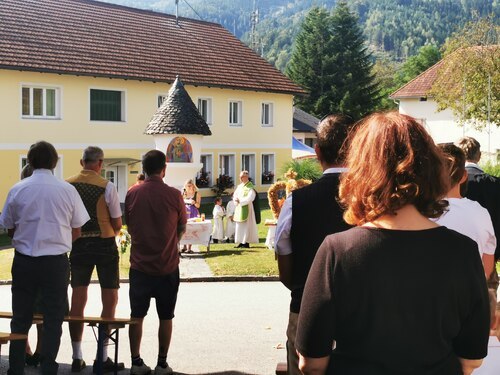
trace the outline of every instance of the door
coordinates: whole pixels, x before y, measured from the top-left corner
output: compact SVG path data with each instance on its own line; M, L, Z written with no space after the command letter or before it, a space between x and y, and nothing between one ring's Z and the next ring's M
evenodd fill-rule
M103 169L103 176L108 180L114 184L117 189L120 202L124 203L127 190L126 167L126 165L114 165L110 166L105 166Z

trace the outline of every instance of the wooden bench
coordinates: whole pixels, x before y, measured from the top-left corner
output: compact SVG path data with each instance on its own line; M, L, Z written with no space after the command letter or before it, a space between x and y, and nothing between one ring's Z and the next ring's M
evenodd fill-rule
M27 339L27 335L23 334L9 333L0 332L0 354L1 352L1 345L8 343L9 341L18 340L22 340Z
M63 321L70 322L75 322L87 324L94 330L94 335L97 342L97 363L96 374L103 374L102 364L104 360L103 356L104 346L104 342L107 338L115 344L115 352L114 359L115 365L114 374L117 374L119 334L119 329L123 328L128 324L133 324L136 322L128 318L114 318L92 317L85 316L81 317L75 316L65 316ZM33 317L33 324L43 323L43 315L35 314ZM12 312L0 312L0 318L12 319ZM96 336L94 328L97 328L98 334ZM23 335L25 340L27 336Z
M277 365L275 373L277 375L287 375L288 371L287 367L287 363L285 362L279 362Z

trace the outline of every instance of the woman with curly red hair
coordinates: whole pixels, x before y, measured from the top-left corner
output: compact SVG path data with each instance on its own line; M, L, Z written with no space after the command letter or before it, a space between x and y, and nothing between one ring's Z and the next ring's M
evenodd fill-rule
M300 367L304 374L447 374L470 374L487 354L489 327L489 306L485 278L475 242L428 219L439 217L446 208L447 203L441 200L449 189L444 157L424 128L413 118L394 112L373 114L358 124L349 148L347 160L348 171L343 175L339 190L340 201L346 208L344 220L358 227L326 237L316 256L305 287L298 327L296 347L300 355Z

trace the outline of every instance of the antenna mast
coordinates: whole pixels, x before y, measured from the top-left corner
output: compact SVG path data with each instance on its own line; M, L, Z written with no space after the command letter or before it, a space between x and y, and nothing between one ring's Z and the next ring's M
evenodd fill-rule
M256 0L254 0L253 3L253 10L251 14L251 47L254 51L258 52L259 43L258 42L256 32L256 25L259 21L258 17L259 13L257 8L256 7Z
M178 22L178 6L179 0L175 0L175 11L176 21L176 25L180 24Z

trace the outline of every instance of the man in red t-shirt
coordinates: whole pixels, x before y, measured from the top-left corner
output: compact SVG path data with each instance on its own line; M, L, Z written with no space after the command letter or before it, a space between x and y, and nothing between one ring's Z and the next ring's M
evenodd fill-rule
M181 192L163 183L166 167L166 155L160 151L152 150L145 154L142 161L143 170L146 175L144 183L130 188L125 198L125 218L132 240L130 262L130 289L129 294L131 309L131 317L137 322L129 326L129 335L132 363L130 374L135 375L150 374L151 368L144 363L140 355L143 320L149 308L151 298L155 297L158 316L160 321L158 361L154 374L170 374L174 371L167 364L167 355L172 333L172 325L179 284L179 266L178 243L186 229L186 214Z

